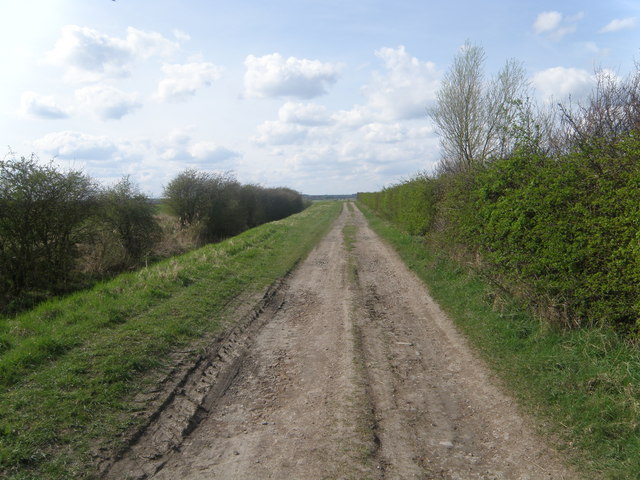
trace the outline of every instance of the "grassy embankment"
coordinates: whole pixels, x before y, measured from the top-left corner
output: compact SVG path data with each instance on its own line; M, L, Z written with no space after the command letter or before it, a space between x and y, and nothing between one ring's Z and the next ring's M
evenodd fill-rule
M515 301L503 299L500 309L494 308L495 296L491 286L478 276L430 249L423 239L402 232L361 205L372 227L395 248L406 263L428 286L433 297L465 333L525 408L540 419L543 430L586 478L619 479L640 478L640 354L638 347L606 328L579 329L561 332L538 320Z
M25 479L90 478L96 474L93 455L100 448L103 454L120 448L124 433L133 429L143 421L138 414L145 406L135 402L136 394L154 388L153 382L169 365L170 354L177 351L194 350L219 330L236 307L239 297L254 299L277 279L283 277L319 241L343 206L336 202L314 205L300 214L250 230L236 237L159 263L141 271L124 275L63 299L48 302L31 311L11 319L0 319L0 478Z

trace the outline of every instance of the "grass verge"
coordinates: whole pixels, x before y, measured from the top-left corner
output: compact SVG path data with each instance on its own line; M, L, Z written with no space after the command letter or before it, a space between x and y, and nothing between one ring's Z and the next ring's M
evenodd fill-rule
M495 296L489 284L479 276L431 250L423 239L406 234L360 205L372 228L395 248L404 261L428 286L433 297L468 337L526 410L537 416L542 431L585 478L619 479L640 478L640 353L638 346L621 339L613 331L602 329L585 329L563 332L549 328L515 301L503 299L499 309L495 309Z
M300 214L250 230L236 237L159 263L147 269L121 276L60 300L48 302L31 311L11 319L0 319L0 478L23 479L93 478L96 474L95 453L115 451L121 447L123 434L142 423L139 413L145 407L135 400L137 394L149 388L160 371L168 368L171 353L197 345L198 340L219 330L236 297L259 293L286 273L307 254L326 232L342 207L339 202L316 204Z

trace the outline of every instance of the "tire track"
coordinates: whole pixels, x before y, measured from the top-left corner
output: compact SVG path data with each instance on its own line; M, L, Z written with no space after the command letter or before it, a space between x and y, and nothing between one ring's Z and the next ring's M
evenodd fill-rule
M109 478L202 479L530 479L575 478L533 433L530 421L519 414L512 401L493 382L492 377L448 319L429 296L423 284L406 267L396 254L373 233L359 210L349 207L344 209L331 231L273 294L261 310L198 363L157 418L109 472ZM169 429L162 427L161 419L168 421Z

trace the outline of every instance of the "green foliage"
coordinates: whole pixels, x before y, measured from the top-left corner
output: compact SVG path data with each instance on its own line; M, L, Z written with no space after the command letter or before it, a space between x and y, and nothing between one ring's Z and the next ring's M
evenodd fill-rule
M105 190L100 197L100 216L103 223L115 234L120 245L126 254L126 264L135 264L148 255L159 236L160 228L154 216L156 208L148 197L140 192L139 188L126 176L113 186Z
M584 325L613 325L626 331L636 331L640 326L640 210L640 136L633 132L599 150L581 148L561 155L551 156L540 152L531 141L524 142L509 156L463 173L441 175L431 179L420 177L376 193L360 194L359 200L410 233L424 235L453 252L461 248L473 255L480 254L485 272L506 289L523 291L537 312L545 311L547 319L569 327Z
M302 197L299 193L287 188L264 188L254 185L241 185L232 175L200 172L193 170L186 170L171 181L165 190L166 203L179 220L183 227L192 227L198 230L201 243L209 243L234 235L263 223L281 219L303 210L304 206Z
M358 193L358 200L371 208L388 219L393 221L412 234L422 235L428 231L432 224L435 212L434 208L435 204L436 186L435 181L423 173L406 182L387 188L377 193Z
M208 192L208 184L210 179L210 175L203 172L199 172L193 169L187 169L172 180L165 188L164 194L165 198L165 205L178 217L180 222L183 227L195 224L201 218L205 215Z
M77 253L77 245L86 238L86 220L95 212L96 198L96 188L90 178L78 171L60 172L51 165L41 165L33 155L31 158L12 158L0 162L0 290L13 297L17 297L28 289L64 289L70 276Z
M631 135L617 146L626 154L612 157L601 156L595 163L586 158L584 152L577 152L557 158L532 157L528 155L515 155L511 158L498 161L478 176L474 205L478 215L473 219L474 243L485 259L509 279L524 282L538 296L551 298L554 304L570 314L572 322L595 324L612 324L627 328L635 328L638 317L640 266L637 249L640 226L640 205L637 201L640 194L640 158L632 152L638 149L638 139Z
M526 409L534 413L568 461L574 463L583 478L614 479L638 478L640 471L640 432L638 424L640 409L640 352L637 345L605 326L561 331L550 328L533 316L526 306L505 296L496 296L494 283L453 261L423 238L407 234L363 209L373 229L390 243L405 261L428 286L431 294L438 303L466 334Z
M283 276L313 248L340 212L341 203L318 203L298 215L250 230L232 238L112 279L85 291L41 304L36 308L10 319L0 317L0 478L65 479L99 477L96 462L105 455L114 456L124 448L126 439L143 421L139 394L157 390L157 380L173 368L176 356L188 351L195 356L223 326L229 326L243 303L258 302L268 286Z
M90 286L97 281L148 262L186 251L199 245L220 240L266 222L277 220L301 211L305 206L299 193L286 188L264 188L252 185L242 185L229 174L216 174L187 170L176 177L166 188L167 199L161 207L177 215L177 222L168 214L159 215L159 209L128 176L109 188L101 188L90 177L79 171L61 171L51 163L42 165L33 154L29 159L12 157L0 162L0 312L12 314L29 308L50 297Z

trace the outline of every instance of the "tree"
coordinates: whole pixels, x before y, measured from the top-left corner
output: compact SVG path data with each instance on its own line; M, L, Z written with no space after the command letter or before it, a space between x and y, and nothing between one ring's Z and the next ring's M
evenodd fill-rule
M86 238L86 220L95 212L96 186L91 178L78 171L59 172L52 164L41 165L33 154L30 158L12 158L0 162L0 283L4 291L16 296L28 289L64 287L73 269L78 244Z
M182 227L192 226L196 223L205 215L207 206L207 189L210 178L209 174L192 169L187 169L172 180L164 189L164 196L168 206L178 218Z
M527 84L524 69L516 60L509 60L495 78L487 84L484 79L483 68L485 54L482 48L467 42L455 58L450 70L445 74L441 87L437 94L436 106L428 111L431 116L441 137L442 155L440 169L445 172L467 171L475 165L483 164L492 157L503 154L508 151L512 142L508 132L508 128L517 111L517 102L526 94Z
M586 103L570 104L560 104L559 107L565 127L563 140L568 146L577 148L584 153L594 152L598 155L605 149L608 155L619 156L615 146L632 131L640 131L640 65L637 64L634 72L625 79L620 79L611 72L604 70L596 71L596 85Z
M118 183L102 192L101 197L101 219L116 235L128 258L128 263L136 263L143 259L150 251L159 236L160 228L154 216L155 212L155 207L149 198L140 191L138 185L132 182L129 177L125 176Z

